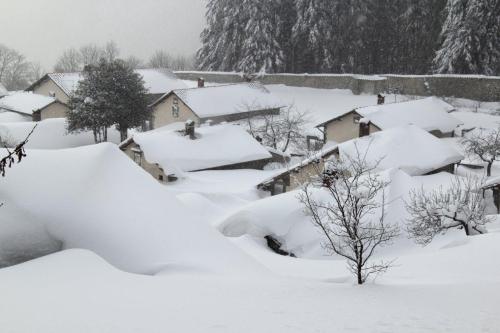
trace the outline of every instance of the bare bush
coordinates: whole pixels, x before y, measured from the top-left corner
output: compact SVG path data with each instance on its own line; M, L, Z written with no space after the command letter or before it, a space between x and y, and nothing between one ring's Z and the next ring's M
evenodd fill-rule
M472 176L466 177L455 177L452 182L450 188L445 188L441 187L435 190L427 191L423 189L415 190L410 193L410 198L406 205L407 210L410 215L408 222L408 231L410 235L419 244L426 245L430 243L436 235L443 233L451 229L463 229L467 235L480 234L485 232L484 225L490 221L485 215L485 203L481 193L482 183L479 179Z
M477 157L487 163L487 177L491 176L491 169L494 162L500 160L500 126L496 129L478 129L468 133L462 140L467 155Z
M281 111L279 114L268 114L255 117L249 116L247 119L248 132L255 138L261 140L264 145L286 153L292 147L298 150L305 151L307 146L305 125L309 122L308 112L297 110L293 105ZM247 106L247 110L253 109Z

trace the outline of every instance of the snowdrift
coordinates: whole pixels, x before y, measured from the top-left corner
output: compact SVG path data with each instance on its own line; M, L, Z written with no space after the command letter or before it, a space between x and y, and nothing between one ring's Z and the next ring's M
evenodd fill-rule
M102 144L74 149L51 151L28 151L28 156L23 162L10 170L6 178L0 180L0 200L9 205L14 205L37 218L38 223L44 226L52 237L63 242L65 249L80 248L91 250L120 269L136 273L154 274L160 271L177 272L184 270L195 271L237 273L247 273L259 271L261 267L242 253L218 232L202 221L202 216L190 211L168 191L111 144Z
M299 200L300 190L297 190L254 202L247 205L221 222L219 228L223 234L229 237L240 237L246 235L261 238L267 235L273 235L281 241L284 249L302 258L319 258L329 255L321 246L322 242L326 240L319 230L314 226L309 216L305 213L304 206ZM381 173L380 177L390 182L386 192L386 201L388 205L386 211L386 222L401 225L401 234L391 246L378 249L378 254L399 255L421 248L408 238L405 228L407 213L405 207L405 203L411 190L423 188L430 190L450 184L452 175L447 173L442 173L430 176L412 177L402 171L396 169L392 169ZM318 199L329 200L329 194L319 189L312 192ZM453 239L457 236L460 240L466 236L463 232L459 230L455 232L450 230L448 239Z

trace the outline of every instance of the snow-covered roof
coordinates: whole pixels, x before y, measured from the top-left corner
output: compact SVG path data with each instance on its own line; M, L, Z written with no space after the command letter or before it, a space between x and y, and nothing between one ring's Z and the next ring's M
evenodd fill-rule
M145 88L148 90L149 94L164 94L176 89L182 89L188 87L182 80L178 79L174 73L167 69L139 69L135 71L143 77ZM51 79L68 95L75 91L82 76L78 71L77 73L51 73L47 75Z
M483 188L487 189L488 188L495 187L500 185L500 176L493 176L495 177L491 177L486 180L483 185Z
M34 112L44 108L50 104L55 102L55 98L37 94L30 92L14 92L0 99L0 108L24 114L30 115Z
M166 171L170 172L174 170L182 172L201 170L271 158L271 154L240 126L225 124L224 125L206 126L195 129L196 139L192 140L178 131L170 130L141 133L134 135L133 139L141 148L147 161L159 165Z
M423 175L453 163L461 161L463 157L459 152L449 145L420 128L414 125L408 125L390 129L375 133L369 136L348 141L339 145L339 151L341 158L348 156L354 158L358 155L365 158L367 163L374 165L379 161L378 169L383 170L395 168L399 169L413 176Z
M15 146L26 138L36 125L36 128L32 134L26 146L29 149L42 149L46 150L72 148L77 147L91 145L95 144L93 133L90 131L82 131L74 133L68 133L67 128L67 120L64 118L51 118L37 122L22 122L0 123L0 139L9 147ZM111 127L108 131L108 142L117 143L120 141L120 133L115 129ZM0 112L0 119L2 114Z
M261 84L257 83L243 83L241 84L233 84L207 87L203 88L182 89L173 91L195 114L201 118L205 118L256 111L278 109L284 106L283 103ZM155 103L162 101L166 96Z
M371 121L373 124L382 129L387 129L411 124L416 125L427 131L431 131L438 130L444 133L449 133L463 123L448 113L454 110L454 107L440 99L435 97L430 97L422 99L404 102L365 107L356 109L357 113Z

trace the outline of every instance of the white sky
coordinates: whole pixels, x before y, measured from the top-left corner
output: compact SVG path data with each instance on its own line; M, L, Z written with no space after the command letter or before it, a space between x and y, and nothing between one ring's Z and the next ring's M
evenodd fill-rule
M40 62L45 70L51 70L57 58L65 49L91 43L103 44L110 40L116 41L123 56L134 55L146 60L157 49L164 49L173 54L193 54L200 45L199 36L204 24L205 0L0 0L0 43L17 50L22 53L31 61Z

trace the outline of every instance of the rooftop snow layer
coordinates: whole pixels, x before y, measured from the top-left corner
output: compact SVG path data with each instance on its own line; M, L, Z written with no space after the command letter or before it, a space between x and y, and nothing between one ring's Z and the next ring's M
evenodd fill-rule
M77 147L96 144L92 131L83 131L75 133L68 133L67 128L66 119L62 118L45 119L39 122L22 122L0 123L0 140L9 147L13 147L25 139L34 127L37 126L27 143L26 148L35 149L57 149ZM119 132L112 128L108 130L108 140L114 143L118 143L120 139Z
M283 107L283 103L266 89L265 87L257 83L245 83L241 84L235 84L189 89L175 90L176 95L197 114L200 118L204 118L255 111L274 109Z
M0 99L0 108L29 115L32 115L33 112L42 109L55 101L55 98L37 94L33 94L32 92L14 92Z
M384 129L413 124L427 131L431 131L438 130L444 133L449 133L463 123L448 113L454 110L454 107L443 101L435 97L431 97L412 101L373 106L360 108L356 110L360 115L368 119L379 128Z
M145 88L148 90L149 94L164 94L176 89L182 89L187 87L183 81L177 78L173 72L167 69L140 69L135 71L143 77ZM53 73L48 75L68 96L77 89L78 83L82 78L81 73Z
M209 169L229 165L271 158L271 154L240 126L226 124L214 126L196 128L196 139L192 140L176 131L158 131L136 134L133 139L141 148L148 162L159 164L165 171L169 170L192 171Z
M413 176L423 175L453 163L458 162L464 158L460 153L449 145L418 127L414 125L408 125L374 133L369 136L349 141L339 145L339 152L341 157L349 156L355 158L358 153L366 159L367 163L374 165L380 160L378 169L383 170L395 168L399 169Z

